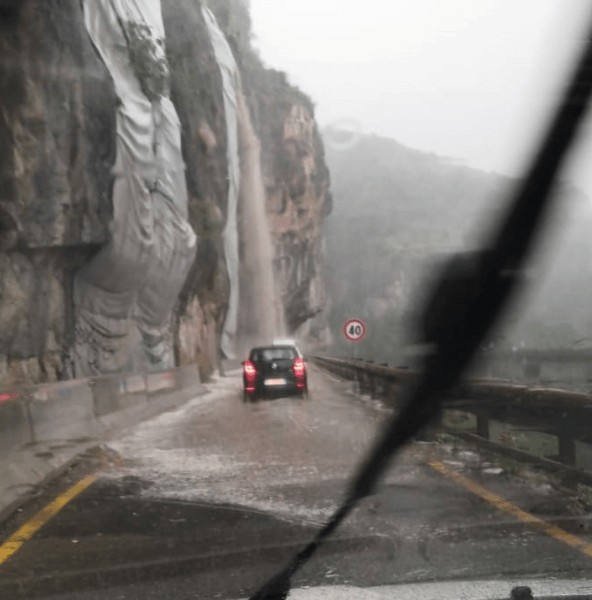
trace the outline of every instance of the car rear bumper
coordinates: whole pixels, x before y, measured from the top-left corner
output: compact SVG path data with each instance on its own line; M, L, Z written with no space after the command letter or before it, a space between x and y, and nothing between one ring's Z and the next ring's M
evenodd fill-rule
M258 382L254 388L249 388L244 384L244 389L245 393L252 397L254 396L265 397L274 397L304 393L307 391L307 383L301 384L300 385L295 381L289 381L284 384L266 385L262 382Z

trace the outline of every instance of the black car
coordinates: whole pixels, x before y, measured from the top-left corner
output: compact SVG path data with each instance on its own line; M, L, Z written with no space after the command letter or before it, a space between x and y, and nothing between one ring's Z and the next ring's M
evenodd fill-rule
M295 345L282 344L258 347L251 349L248 360L243 362L244 401L248 401L258 396L274 396L290 394L297 394L305 398L308 392L306 363L301 353Z

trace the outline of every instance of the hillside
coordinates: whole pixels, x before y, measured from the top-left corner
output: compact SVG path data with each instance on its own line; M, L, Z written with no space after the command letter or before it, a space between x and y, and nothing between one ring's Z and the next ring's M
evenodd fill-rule
M332 217L326 224L328 280L332 301L329 318L333 339L333 349L341 354L351 354L353 350L343 339L339 327L349 317L356 316L367 320L368 336L357 348L358 355L389 362L404 361L404 345L421 293L435 267L449 253L474 248L483 242L483 233L500 215L515 182L511 178L470 168L442 157L406 147L394 140L377 136L325 130L324 135L327 160L331 171L334 206ZM508 316L512 326L496 335L507 344L567 345L592 331L592 317L581 298L589 298L592 275L588 258L592 256L590 203L581 192L566 184L560 187L559 216L553 217L562 227L545 238L544 251L530 273L537 295L526 300Z

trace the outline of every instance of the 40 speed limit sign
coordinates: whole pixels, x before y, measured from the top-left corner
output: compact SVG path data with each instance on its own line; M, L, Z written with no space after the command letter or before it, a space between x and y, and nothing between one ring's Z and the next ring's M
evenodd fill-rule
M366 328L365 324L362 320L358 319L350 319L344 324L343 329L344 334L346 338L350 341L354 342L358 342L362 340L366 332Z

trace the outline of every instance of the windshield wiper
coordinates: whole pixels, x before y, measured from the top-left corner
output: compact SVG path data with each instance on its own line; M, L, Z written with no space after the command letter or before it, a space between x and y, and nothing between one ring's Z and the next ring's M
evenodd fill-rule
M475 352L490 330L519 283L520 272L551 199L553 185L586 112L592 87L592 26L587 43L568 87L528 172L519 187L507 213L483 249L472 254L455 256L447 263L425 306L419 327L421 341L429 350L420 367L417 379L403 392L403 408L398 416L393 417L376 441L371 451L352 481L343 502L327 523L301 552L297 553L288 564L253 595L249 600L286 600L291 587L291 577L306 564L318 549L363 498L371 493L394 453L438 415L442 394L453 387L469 364Z

